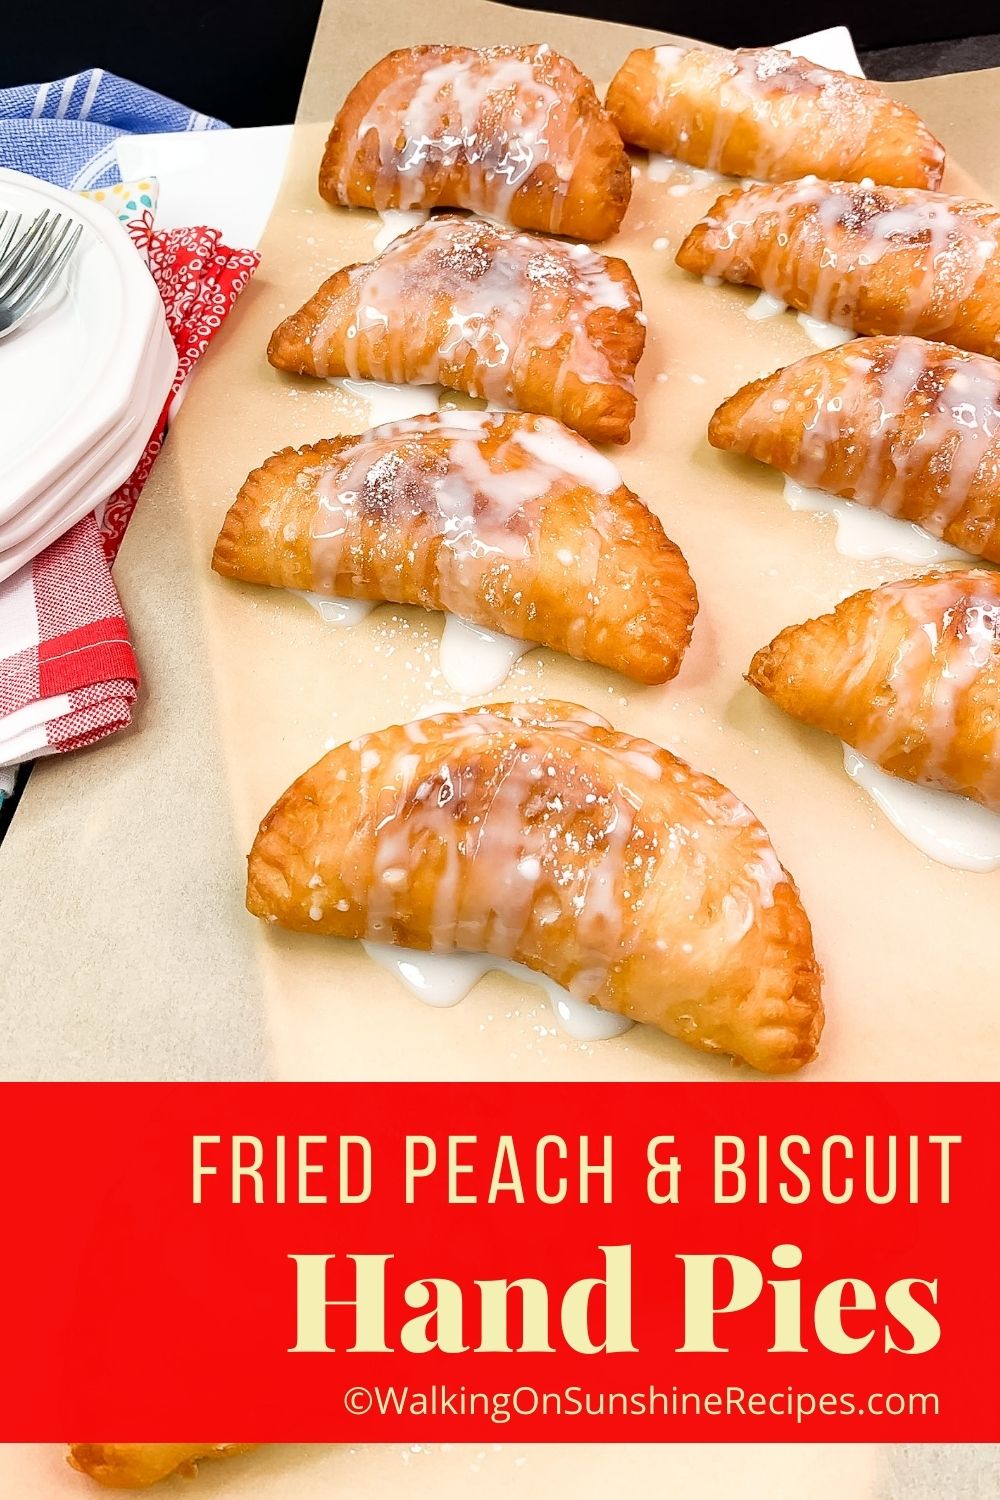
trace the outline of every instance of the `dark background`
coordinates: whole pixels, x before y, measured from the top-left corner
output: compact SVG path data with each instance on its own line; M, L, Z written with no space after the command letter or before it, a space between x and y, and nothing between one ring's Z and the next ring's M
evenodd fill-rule
M0 54L0 85L45 82L96 65L125 76L235 125L288 123L293 117L322 0L198 0L186 7L157 9L145 0L22 0L5 8L4 42ZM567 0L536 4L521 0L528 8L561 11L645 25L730 46L763 44L841 23L850 25L866 71L878 79L906 78L1000 64L1000 36L982 35L998 29L996 0L968 0L960 6L937 3L878 4L873 0L811 0L799 10L780 0L744 0L738 10L700 0ZM340 0L346 28L356 0Z

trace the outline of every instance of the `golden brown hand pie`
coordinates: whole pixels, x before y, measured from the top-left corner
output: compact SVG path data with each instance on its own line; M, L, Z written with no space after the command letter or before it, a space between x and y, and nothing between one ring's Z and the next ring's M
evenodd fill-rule
M214 551L213 568L229 578L333 596L391 601L451 612L476 624L618 670L637 681L660 684L677 674L697 609L695 589L682 553L665 535L659 521L623 484L615 466L571 431L548 418L519 414L458 412L423 416L275 455L249 476L227 516Z
M837 736L885 770L905 780L963 795L996 812L1000 811L1000 575L986 570L941 571L854 594L829 614L788 628L754 657L747 679L793 717Z
M498 46L481 50L460 46L427 45L393 51L369 70L353 88L336 118L320 169L319 192L328 202L379 209L466 208L524 228L600 241L618 230L631 194L631 165L616 127L596 97L592 83L569 60L545 46Z
M595 442L627 443L635 411L634 374L645 340L638 289L626 264L581 246L507 230L474 218L441 216L395 240L375 262L346 267L329 278L301 310L284 321L271 337L267 357L276 368L310 376L354 376L396 383L441 384L479 398L557 418Z
M207 1444L70 1444L70 1462L73 1467L95 1479L105 1487L119 1489L134 1489L147 1487L172 1474L178 1473L189 1477L195 1473L198 1460L206 1458L228 1457L251 1451L257 1444Z
M912 110L894 101L871 81L821 67L778 47L747 49L730 53L664 46L631 52L610 86L606 105L626 141L694 165L737 176L779 181L814 174L820 178L851 181L870 180L899 187L937 188L943 175L944 149Z
M1000 333L1000 212L991 204L925 192L806 180L798 183L737 189L720 198L682 244L676 262L687 271L760 287L798 310L843 327L870 334L915 334L986 354L998 353Z
M733 794L655 745L614 732L601 718L573 705L551 702L471 709L369 734L332 751L294 783L264 819L250 855L247 906L254 915L298 931L396 944L437 953L479 951L523 963L590 1003L654 1026L702 1050L732 1054L767 1072L790 1072L813 1058L821 1028L820 978L809 926L793 882L782 868L761 824Z
M709 425L709 441L716 447L743 454L771 465L800 483L920 525L932 535L992 561L1000 561L1000 361L911 337L874 337L855 341L804 359L744 387L719 407Z

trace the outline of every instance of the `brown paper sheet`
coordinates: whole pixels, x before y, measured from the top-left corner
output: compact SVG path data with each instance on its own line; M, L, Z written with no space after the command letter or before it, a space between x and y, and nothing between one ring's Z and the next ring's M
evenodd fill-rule
M815 1500L992 1500L1000 1477L998 1450L981 1446L898 1446L793 1444L531 1445L504 1442L505 1428L499 1426L496 1442L483 1445L274 1446L227 1462L202 1464L193 1492L178 1479L150 1492L156 1500L171 1500L179 1494L190 1500L511 1500L540 1500L572 1494L580 1500L600 1500L624 1494L648 1500L665 1495L675 1500ZM68 1469L63 1445L0 1445L0 1492L20 1500L96 1500L109 1494Z
M892 1451L860 1446L694 1445L520 1445L502 1442L505 1430L499 1426L496 1443L481 1445L387 1445L341 1448L320 1445L276 1446L220 1463L202 1463L192 1492L176 1479L147 1493L155 1500L217 1500L429 1500L536 1500L573 1494L585 1500L627 1493L650 1500L666 1492L674 1500L823 1500L947 1500L962 1491L913 1487L910 1474L904 1488L895 1488L898 1460ZM4 1495L24 1500L97 1500L110 1494L67 1468L62 1446L0 1445L0 1486ZM950 1458L951 1449L920 1451L919 1470L943 1477L971 1468L967 1457Z
M3 903L0 1003L5 1039L0 1074L10 1077L139 1077L721 1079L746 1076L645 1031L585 1048L550 1034L548 1011L534 993L492 976L458 1009L434 1013L406 995L354 947L264 933L242 911L242 860L258 819L289 780L335 741L415 712L445 690L430 676L441 620L385 606L351 636L329 633L303 604L226 584L209 573L208 556L223 514L242 478L271 448L365 425L365 410L345 407L329 387L285 381L267 368L262 352L272 326L334 266L370 254L376 219L329 210L315 195L314 174L326 123L355 75L390 46L438 38L475 43L547 39L599 78L652 33L462 0L408 0L391 6L324 9L287 178L264 243L262 270L200 372L131 526L115 573L145 670L146 688L134 730L92 751L39 765L0 857ZM826 969L829 1022L822 1060L804 1079L995 1077L998 1040L991 945L1000 877L965 876L930 864L879 820L839 771L837 747L784 721L740 682L749 654L777 628L892 570L838 558L828 522L787 512L774 478L724 460L703 442L708 413L737 383L811 349L791 317L753 326L742 313L749 294L686 280L651 242L665 234L673 247L709 200L704 192L673 200L640 180L625 232L614 245L636 272L650 319L634 442L619 456L627 481L655 507L690 559L703 599L694 645L678 684L650 691L541 651L525 659L509 684L512 696L541 692L577 699L676 749L732 786L756 808L802 886ZM682 1500L915 1499L995 1491L1000 1470L995 1450L800 1446L503 1446L495 1445L269 1449L232 1464L203 1467L197 1494L255 1500L326 1500L327 1496L477 1497L669 1492ZM992 107L995 72L900 87L992 194L1000 194L1000 157ZM0 1446L0 1492L70 1500L99 1493L65 1467L62 1447Z
M345 27L328 6L316 39L286 179L263 245L262 268L199 374L127 536L116 572L147 682L135 729L88 753L39 765L0 857L4 874L4 1014L14 1041L0 1065L8 1077L145 1077L695 1079L754 1077L641 1027L614 1041L580 1046L555 1031L540 991L491 974L459 1008L438 1012L417 1003L355 946L262 929L242 912L243 856L274 797L330 744L455 699L435 671L441 618L385 605L354 631L331 631L299 600L218 580L207 567L216 531L241 480L271 449L369 425L368 409L324 383L286 379L264 362L268 333L335 266L371 256L377 216L328 208L315 193L315 172L329 120L353 79L389 46L445 37L477 44L546 38L603 81L640 34L629 28L540 15L468 0L358 10ZM632 265L650 322L632 443L617 456L626 480L658 513L690 561L702 601L692 648L676 683L650 690L543 650L529 654L494 697L548 695L587 703L624 728L660 741L731 787L759 813L802 891L826 973L828 1023L821 1058L801 1079L995 1077L999 1041L991 945L1000 875L963 874L930 862L895 832L843 775L837 742L795 726L741 682L752 652L785 624L825 609L849 591L913 569L845 560L833 548L831 521L786 510L776 475L711 451L703 437L710 411L739 384L813 349L791 315L756 324L744 316L752 291L705 286L673 266L673 250L715 196L711 186L673 197L641 171L616 252ZM1000 185L991 101L994 73L908 85L904 92L980 178Z

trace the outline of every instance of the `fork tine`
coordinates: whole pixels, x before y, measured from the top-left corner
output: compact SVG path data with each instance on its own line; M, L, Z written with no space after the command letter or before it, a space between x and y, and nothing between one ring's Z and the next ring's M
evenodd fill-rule
M50 255L59 237L59 227L63 216L57 215L46 223L37 234L26 252L22 253L23 239L4 265L0 265L0 296L8 300L19 295L26 281L40 264Z
M44 210L33 222L0 266L0 296L8 294L13 283L17 281L22 268L34 260L36 253L46 242L53 225L59 219L49 222L49 210Z
M15 217L5 211L0 222L0 262L2 262L20 225L22 216L18 213Z
M46 254L49 258L57 253L69 235L77 225L75 220L67 218L57 230L58 220L54 221L51 227L51 232L46 235Z
M44 272L37 273L31 286L22 290L17 300L8 306L8 311L15 321L20 321L41 301L51 288L79 241L84 227L80 224L76 224L68 238L64 237L57 254L45 263Z
M26 245L29 247L37 241L44 229L50 217L50 210L45 209L31 221L14 250Z
M81 238L84 227L79 223L69 225L69 232L63 239L57 254L47 263L45 274L35 278L36 286L29 292L22 292L19 301L23 303L30 296L31 307L42 297L46 295L70 258Z
M5 270L16 261L19 255L28 252L42 230L37 217L19 239L9 246L8 252L5 256L2 269ZM17 224L20 224L20 216L18 216Z
M10 288L6 299L9 306L16 303L20 298L30 296L38 285L45 281L49 274L50 267L54 262L62 263L59 258L69 236L81 227L68 219L57 232L55 220L50 231L42 241L34 256L22 270L14 286Z
M48 209L44 209L32 219L26 229L22 239L26 239L30 243L38 236L50 216L51 211Z

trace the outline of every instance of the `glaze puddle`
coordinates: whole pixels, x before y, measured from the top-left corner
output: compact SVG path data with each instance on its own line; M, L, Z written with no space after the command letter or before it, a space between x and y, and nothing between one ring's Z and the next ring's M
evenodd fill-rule
M451 1007L461 1002L488 972L499 971L545 992L559 1026L576 1041L603 1040L625 1033L634 1023L576 998L549 979L522 965L488 955L457 953L432 954L362 940L362 946L369 957L400 980L408 990L425 1003L437 1007Z
M763 321L776 316L786 311L786 304L780 299L766 292L762 291L746 308L746 317L752 321Z
M368 616L377 605L374 601L359 599L347 599L328 597L309 591L289 590L289 592L306 601L326 623L341 626L352 626L358 624Z
M708 187L722 192L727 181L717 172L692 166L660 153L650 152L647 161L647 175L651 181L659 183L669 182L668 195L681 198L692 192Z
M343 391L352 399L364 402L369 408L369 426L374 427L428 413L437 411L443 388L438 385L413 385L395 384L350 377L336 377L329 380L331 385Z
M374 238L373 249L378 254L382 253L394 240L426 221L429 216L427 211L415 210L383 209L379 213L381 225Z
M948 792L920 786L890 775L851 747L844 744L844 763L847 773L903 836L920 851L939 863L961 870L984 873L1000 868L1000 816L967 799Z
M535 643L507 637L447 613L440 644L440 663L442 674L450 687L463 694L474 695L490 692L503 682L517 660L533 648Z
M372 428L440 411L446 413L468 410L504 411L508 409L493 401L483 401L435 384L421 385L396 384L350 377L330 377L327 382L354 400L363 402L369 409L368 427Z
M816 318L810 315L800 312L795 315L800 326L815 345L822 350L837 347L853 340L856 336L853 331Z
M442 676L451 688L467 697L490 693L504 682L514 664L526 653L536 648L536 643L510 638L471 623L444 612L444 626L440 643L440 665ZM288 590L295 596L303 599L328 624L339 627L352 627L362 622L382 601L328 597L308 591Z
M822 350L830 349L851 341L855 338L854 332L800 312L796 316L796 320L813 344ZM765 321L790 310L782 299L762 290L755 299L746 306L745 316L752 321ZM721 284L721 278L705 276L702 280L711 285Z
M970 561L968 555L935 538L918 526L855 502L843 500L786 478L784 482L784 499L792 510L830 515L836 522L836 549L843 556L861 560L884 558L910 563L936 563L954 560Z

